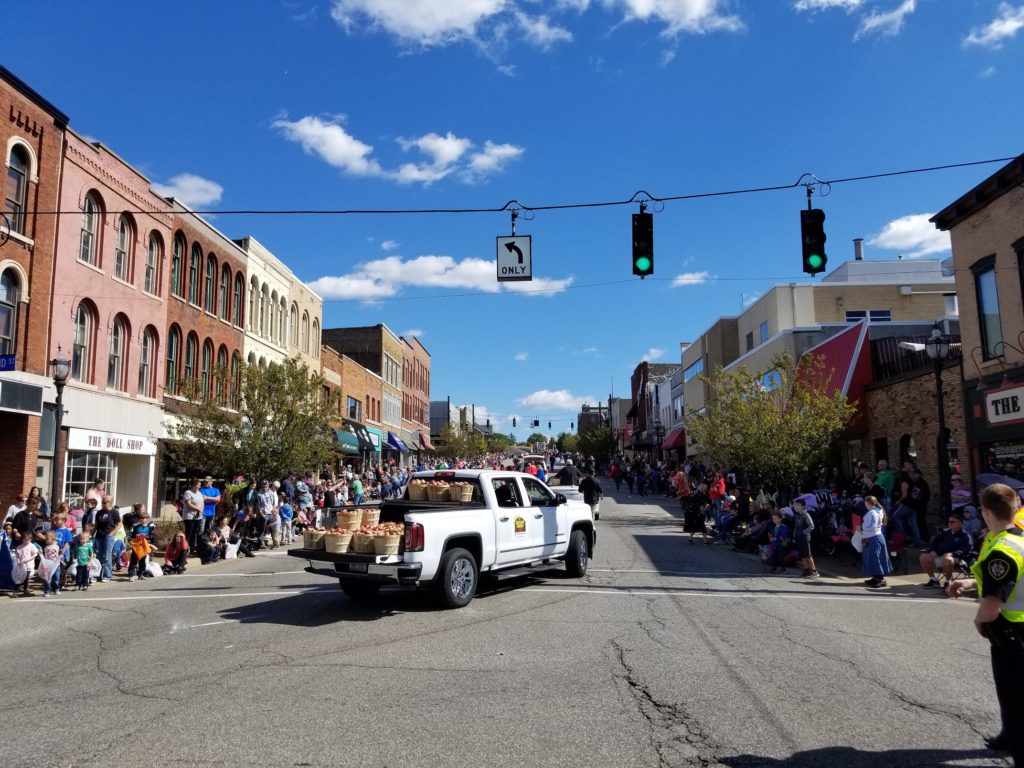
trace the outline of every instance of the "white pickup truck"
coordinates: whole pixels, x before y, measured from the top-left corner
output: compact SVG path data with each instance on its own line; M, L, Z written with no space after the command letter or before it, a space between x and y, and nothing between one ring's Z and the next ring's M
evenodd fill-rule
M498 578L519 575L539 569L549 569L558 561L564 562L566 572L573 577L585 576L596 542L596 533L589 506L579 501L570 501L527 473L484 470L445 470L414 473L414 478L467 482L474 488L469 502L443 501L413 501L406 498L381 503L381 522L402 522L405 526L404 545L398 555L334 554L322 549L292 549L287 554L309 561L306 571L338 579L343 592L353 600L372 598L384 584L431 587L446 607L463 607L473 600L481 575L492 574Z

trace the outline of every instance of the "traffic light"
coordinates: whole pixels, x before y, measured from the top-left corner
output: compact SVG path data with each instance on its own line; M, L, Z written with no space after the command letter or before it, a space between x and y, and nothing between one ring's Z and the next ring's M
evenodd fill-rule
M825 250L825 242L827 238L824 228L825 214L822 209L810 209L800 211L801 225L803 268L804 272L813 276L826 269L827 261Z
M548 425L548 429L551 430L552 428L552 424L549 420Z
M516 417L513 417L512 420L512 426L515 428L517 425L517 421Z
M653 231L653 217L651 213L642 212L632 215L632 272L642 279L654 274Z
M540 422L536 419L534 419L531 424L531 427L539 427Z

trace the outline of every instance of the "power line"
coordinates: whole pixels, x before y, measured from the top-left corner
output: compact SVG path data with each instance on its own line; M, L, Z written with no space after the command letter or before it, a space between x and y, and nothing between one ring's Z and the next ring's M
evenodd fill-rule
M633 205L645 200L663 203L708 198L789 190L802 186L832 186L839 184L916 174L927 173L1012 161L1015 156L890 171L831 179L819 179L811 173L804 173L793 183L681 194L657 197L641 189L627 199L615 200L547 204L530 206L512 198L500 207L475 208L381 209L267 209L185 210L186 214L218 216L239 215L284 216L304 215L317 216L360 215L412 215L501 213L521 210L534 212ZM166 215L166 210L123 209L116 211L145 215ZM35 211L40 215L81 215L81 210L66 211ZM805 181L808 177L814 181Z

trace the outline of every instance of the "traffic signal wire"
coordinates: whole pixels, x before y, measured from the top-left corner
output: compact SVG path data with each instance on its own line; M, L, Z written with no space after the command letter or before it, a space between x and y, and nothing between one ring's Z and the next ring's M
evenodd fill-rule
M296 215L329 216L348 215L467 214L498 213L514 211L523 212L552 211L634 205L638 202L648 201L660 204L699 199L790 190L798 187L817 184L826 187L847 183L965 168L989 164L1011 162L1016 156L890 171L831 179L819 179L811 173L803 173L794 183L673 195L657 197L641 189L624 200L580 202L531 206L514 199L508 200L502 207L477 208L377 209L259 209L193 210L186 208L183 213L217 216L239 215L291 216ZM81 215L82 211L77 209L70 211L35 211L40 215ZM126 209L122 211L138 214L166 214L167 210ZM804 182L807 177L813 178L814 182Z

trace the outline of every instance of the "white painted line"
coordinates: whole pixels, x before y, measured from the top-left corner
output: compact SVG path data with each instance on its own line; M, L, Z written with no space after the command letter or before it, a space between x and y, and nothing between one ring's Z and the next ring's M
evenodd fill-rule
M588 573L600 572L615 573L635 573L669 575L674 576L731 578L742 577L762 577L766 578L772 575L766 571L760 573L756 572L741 572L733 573L701 571L666 571L655 569L611 569L589 568Z
M162 595L150 593L130 596L107 597L37 598L19 599L10 603L16 605L29 604L34 605L42 605L58 603L94 602L146 600L207 599L216 599L242 597L281 596L289 596L305 594L315 591L334 590L334 588L326 587L312 587L306 590L297 590L241 593L225 593L213 595L195 595L191 594L175 595Z
M510 590L510 592L540 592L569 593L595 595L612 595L636 597L661 596L676 597L729 598L753 599L766 598L774 598L802 600L863 601L900 603L902 605L921 604L948 604L952 602L958 602L974 607L974 601L968 600L955 601L947 599L918 598L911 600L901 600L899 594L888 597L880 596L852 596L796 594L784 592L758 593L737 590L721 591L663 591L630 589L624 590L556 588L542 587L524 587L520 590Z
M201 573L194 573L190 572L183 574L175 574L173 577L175 581L185 578L204 577L210 578L229 577L256 577L285 575L304 574L305 570L292 570L294 571L271 572L230 573Z

